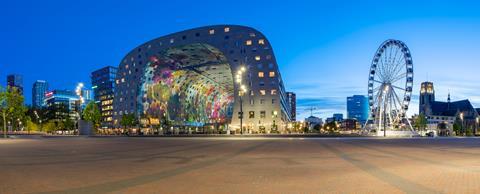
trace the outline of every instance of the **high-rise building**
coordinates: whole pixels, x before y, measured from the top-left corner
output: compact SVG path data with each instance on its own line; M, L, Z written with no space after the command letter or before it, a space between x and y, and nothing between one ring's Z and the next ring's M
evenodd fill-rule
M48 114L50 114L50 117L56 119L63 119L69 117L73 120L77 120L79 116L78 111L78 104L79 98L74 91L66 90L54 90L46 93L44 101L45 101L45 105L48 110Z
M8 88L12 88L10 89L16 88L21 95L23 95L23 77L21 75L15 74L11 74L7 76L7 84Z
M296 121L296 94L292 92L287 92L287 103L289 106L290 112L290 116L292 121Z
M42 80L38 80L34 82L32 89L32 106L35 108L39 108L44 107L45 103L44 101L46 92L48 91L48 84L46 81Z
M350 97L347 97L347 118L350 119L356 119L363 126L368 119L369 113L369 106L368 99L366 96L360 95L354 95Z
M115 89L115 79L117 71L117 67L108 66L103 68L102 68L91 73L91 82L94 95L93 99L94 99L98 106L101 112L102 118L102 126L107 127L113 127L113 101Z

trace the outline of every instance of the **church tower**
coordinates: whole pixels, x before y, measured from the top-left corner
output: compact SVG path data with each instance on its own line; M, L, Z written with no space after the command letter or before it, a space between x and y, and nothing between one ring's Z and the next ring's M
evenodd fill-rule
M427 115L431 113L431 106L435 100L435 96L434 87L432 82L424 82L422 83L421 84L420 95L419 112L425 114L423 115Z

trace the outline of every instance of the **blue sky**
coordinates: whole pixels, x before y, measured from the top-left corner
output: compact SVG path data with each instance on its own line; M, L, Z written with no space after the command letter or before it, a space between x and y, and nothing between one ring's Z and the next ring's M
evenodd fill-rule
M264 33L272 44L287 89L297 93L299 119L309 115L308 107L317 107L313 114L325 118L335 112L345 112L346 97L355 94L366 94L368 69L375 51L384 40L392 38L404 41L411 50L414 64L415 77L414 92L416 98L421 81L434 81L438 99L446 99L447 93L451 92L453 100L469 98L476 106L480 106L480 94L478 90L480 38L480 3L475 1L295 1L288 2L274 1L159 1L52 1L41 1L13 1L3 2L0 11L0 84L5 85L5 76L10 73L23 74L28 104L31 100L31 86L35 79L45 79L55 89L73 89L78 82L90 83L89 72L106 65L117 65L124 54L141 43L177 31L206 25L223 24L236 24L254 27ZM410 115L418 111L418 97L411 104Z

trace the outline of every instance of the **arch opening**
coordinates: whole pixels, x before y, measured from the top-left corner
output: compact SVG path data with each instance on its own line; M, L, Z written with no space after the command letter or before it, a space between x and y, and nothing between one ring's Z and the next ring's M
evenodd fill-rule
M232 120L234 101L234 85L231 68L225 55L218 49L210 45L202 43L195 43L186 45L173 47L163 50L150 56L144 70L139 89L140 94L137 98L138 108L137 112L144 118L148 119L151 124L185 127L186 126L199 127L229 124Z

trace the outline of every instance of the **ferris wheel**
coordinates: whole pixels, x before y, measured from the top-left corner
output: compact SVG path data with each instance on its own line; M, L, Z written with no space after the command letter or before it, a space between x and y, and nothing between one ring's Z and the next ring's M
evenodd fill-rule
M387 130L403 130L407 129L413 131L410 123L406 116L407 111L411 100L413 84L413 66L411 54L406 44L398 40L387 40L381 44L374 56L369 72L368 87L368 95L370 110L371 127L378 132L383 131L385 135Z

